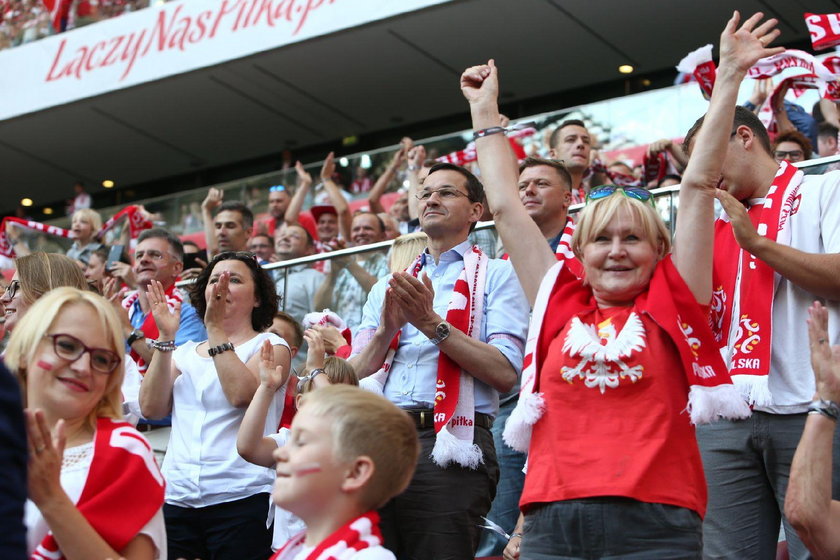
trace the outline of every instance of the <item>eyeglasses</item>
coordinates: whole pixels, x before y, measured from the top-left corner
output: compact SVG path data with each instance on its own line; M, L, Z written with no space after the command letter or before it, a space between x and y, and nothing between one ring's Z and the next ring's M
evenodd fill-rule
M269 188L269 192L279 192L286 191L286 187L282 185L275 185L270 187Z
M804 150L797 150L785 151L777 150L774 154L776 160L781 160L788 159L791 161L801 161L804 157Z
M586 197L586 202L595 201L609 197L617 192L623 195L649 204L655 209L655 204L652 193L645 189L637 187L620 187L612 185L604 185L591 190Z
M433 194L438 194L439 198L443 200L453 200L460 197L469 197L469 195L454 188L444 187L436 190L430 189L424 189L415 195L418 200L423 201L429 200Z
M91 367L95 370L102 373L110 374L119 366L121 359L119 355L110 350L99 348L90 348L77 338L67 334L44 334L45 338L51 338L53 342L53 348L56 355L60 358L73 362L81 358L84 353L89 353Z
M160 261L166 256L168 256L168 253L164 253L156 250L151 250L145 251L141 250L136 252L134 256L135 261L140 261L145 256L155 261Z
M4 291L5 294L8 294L9 299L14 299L20 287L20 283L19 280L12 280L6 287Z

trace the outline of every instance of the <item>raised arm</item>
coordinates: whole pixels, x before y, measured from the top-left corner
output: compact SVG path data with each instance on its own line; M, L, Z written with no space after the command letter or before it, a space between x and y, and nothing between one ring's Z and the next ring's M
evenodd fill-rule
M789 482L785 500L785 515L816 560L840 558L840 502L832 499L832 441L838 422L822 414L809 414L792 463ZM809 309L810 318L808 324L812 368L816 378L817 398L840 403L840 346L831 347L827 328L828 314L826 309L816 301Z
M289 371L276 364L276 356L269 340L265 340L261 346L259 367L260 377L260 383L244 416L237 435L237 451L243 459L254 464L270 468L275 462L272 456L273 451L278 447L274 439L265 436L264 432L267 415L271 404L278 390L285 386Z
M214 355L213 360L219 380L226 398L232 406L241 408L249 405L259 385L259 375L260 355L256 354L245 364L235 352L228 351ZM212 348L230 342L230 336L222 327L230 278L229 271L224 271L219 277L219 281L214 285L213 296L208 299L205 320L208 336L208 346ZM274 349L276 364L289 372L290 362L290 351L284 346L276 346Z
M770 19L758 25L763 15L757 12L739 27L740 14L735 11L721 34L720 45L720 64L709 108L703 123L690 148L691 154L680 189L680 210L675 233L674 263L699 303L706 303L711 300L714 214L713 202L731 137L738 89L748 69L760 59L784 51L783 47L767 47L780 33L775 27L777 20Z
M476 148L487 200L492 211L497 230L509 255L529 302L533 305L543 276L557 261L540 230L527 213L518 196L518 172L510 156L510 146L504 134L498 133L476 139ZM470 106L473 128L477 131L499 126L500 116L498 105L498 72L494 62L490 60L487 65L474 66L466 70L461 76L461 89Z
M419 212L418 208L419 202L416 196L419 193L421 186L419 178L419 173L426 157L426 151L424 145L416 145L408 153L407 178L409 183L408 198L408 202L409 216L412 221L419 217Z
M218 253L218 246L215 235L215 227L213 215L213 211L222 204L224 194L221 189L214 188L210 188L206 197L203 201L201 206L202 212L202 217L208 258L211 259Z
M307 195L312 184L312 180L311 176L304 168L301 162L297 160L295 167L298 177L298 185L296 190L289 203L285 216L285 220L286 224L297 224L299 221L299 215L303 207Z
M173 388L175 380L180 373L172 360L172 352L164 352L154 349L152 357L140 387L139 398L141 412L144 418L153 419L160 419L171 413L173 404ZM175 302L173 311L169 312L163 287L159 281L153 279L147 290L147 296L159 333L160 342L174 341L179 325L181 306L180 302Z
M379 177L369 193L368 198L368 205L371 212L377 213L386 212L381 202L381 198L388 186L392 181L398 169L405 159L408 146L412 141L408 138L404 138L401 142L400 147L396 152L383 173Z
M344 240L349 240L352 220L350 213L349 206L341 191L341 188L333 181L332 177L335 171L334 153L330 152L324 161L321 171L321 178L326 191L336 211L338 218L339 234Z

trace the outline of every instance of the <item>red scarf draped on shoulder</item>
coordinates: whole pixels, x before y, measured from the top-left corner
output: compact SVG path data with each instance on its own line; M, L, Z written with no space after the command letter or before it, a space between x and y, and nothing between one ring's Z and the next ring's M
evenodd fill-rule
M481 449L474 442L474 418L475 414L473 384L475 378L462 370L455 361L443 352L439 352L434 409L436 440L431 457L438 466L444 467L453 462L468 468L476 468L483 460ZM464 268L455 283L445 319L453 329L457 329L474 338L480 337L488 259L478 246L472 245L464 255ZM390 342L382 369L360 382L361 387L382 395L399 342L400 330ZM408 269L417 278L429 254L425 252L420 254Z
M85 484L76 507L99 535L117 552L122 551L163 505L165 484L148 441L128 423L100 417L97 421L92 461ZM60 560L64 558L52 533L48 533L31 556L31 560Z
M712 327L715 338L723 354L734 383L742 392L749 403L761 406L771 404L767 377L770 370L773 302L777 279L773 268L740 247L735 238L728 216L724 213L716 223L713 272ZM760 235L785 245L790 243L790 217L797 211L800 199L799 191L803 177L802 171L783 161L762 204L753 205L747 212Z
M636 298L635 306L638 311L647 315L666 332L678 351L684 374L690 389L687 398L687 409L693 424L709 422L720 416L731 418L744 418L751 412L730 380L709 327L707 316L682 278L668 255L657 266L651 279L648 290ZM571 319L595 308L596 304L590 288L582 284L565 266L562 260L547 273L541 284L534 307L526 348L519 402L509 418L503 435L506 443L515 449L527 453L532 427L542 415L546 405L540 392L540 370L551 342Z
M370 511L344 525L316 546L314 550L304 560L349 560L359 551L370 547L381 546L383 542L383 538L379 529L379 514L375 511ZM305 531L293 537L272 556L270 560L290 560L296 557L300 550L304 545Z

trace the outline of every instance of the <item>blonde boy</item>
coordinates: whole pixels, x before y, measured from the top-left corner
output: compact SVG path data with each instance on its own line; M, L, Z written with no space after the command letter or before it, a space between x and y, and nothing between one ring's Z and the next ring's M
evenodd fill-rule
M352 386L332 385L304 395L298 412L292 424L290 441L275 452L277 478L272 496L277 505L299 516L308 529L293 538L272 557L278 560L395 560L393 554L383 547L376 509L404 490L412 476L419 452L416 428L407 414L382 397Z

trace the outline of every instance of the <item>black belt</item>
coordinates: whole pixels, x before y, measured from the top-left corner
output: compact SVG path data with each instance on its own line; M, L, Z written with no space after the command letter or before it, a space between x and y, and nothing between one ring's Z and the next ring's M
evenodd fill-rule
M434 410L431 408L425 408L421 409L403 409L413 420L417 429L429 429L434 427ZM493 417L483 413L475 412L474 421L474 426L482 427L489 430L493 424Z

